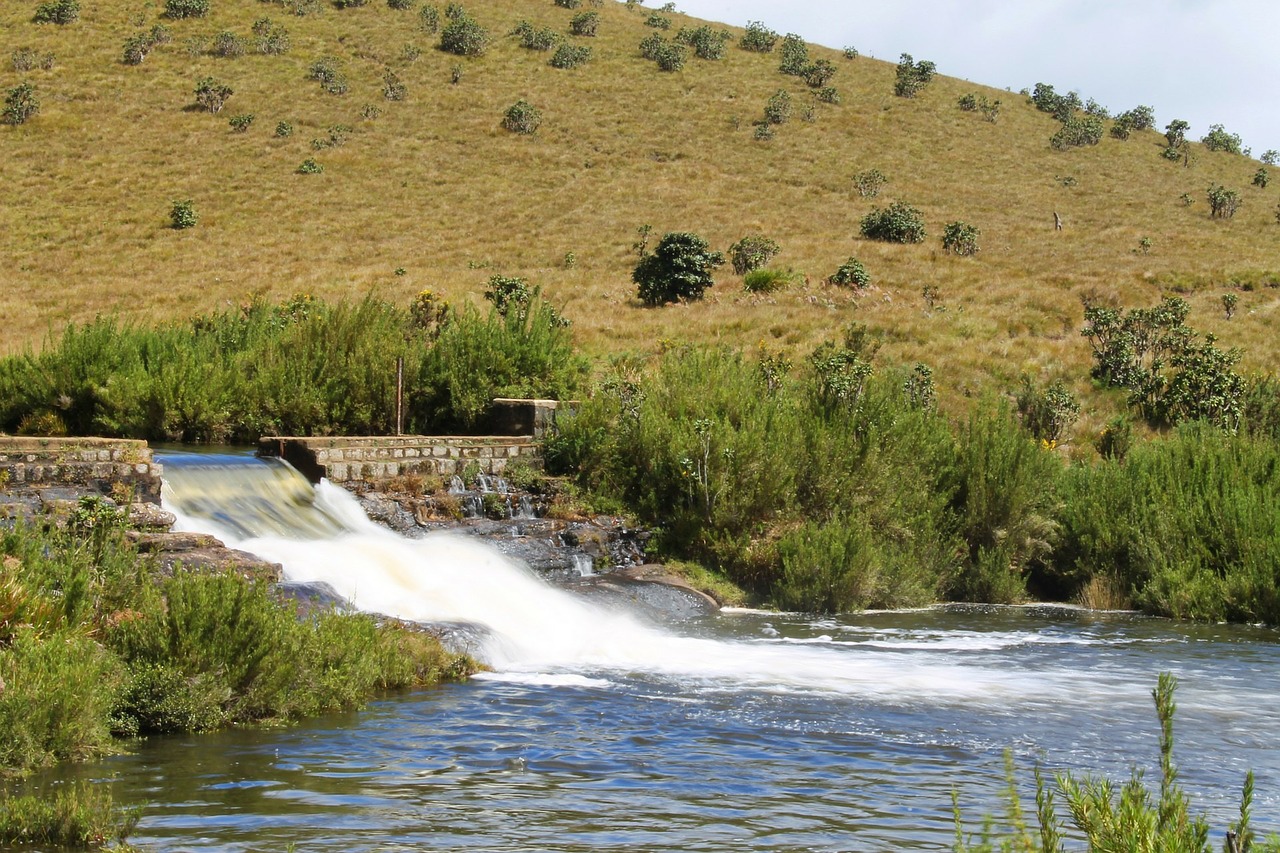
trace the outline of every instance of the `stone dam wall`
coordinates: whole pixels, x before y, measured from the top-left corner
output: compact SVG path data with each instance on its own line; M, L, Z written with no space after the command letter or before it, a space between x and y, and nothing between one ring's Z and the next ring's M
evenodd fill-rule
M160 496L162 466L153 460L151 450L145 441L135 440L91 438L48 438L0 436L0 490L66 489L88 494L117 495L124 493L139 501L158 503Z
M406 475L453 477L470 470L489 475L500 475L514 462L519 461L539 469L542 465L541 446L530 436L401 436L397 437L264 437L259 444L259 455L279 457L290 463L314 483L323 477L335 483L359 481L380 481Z

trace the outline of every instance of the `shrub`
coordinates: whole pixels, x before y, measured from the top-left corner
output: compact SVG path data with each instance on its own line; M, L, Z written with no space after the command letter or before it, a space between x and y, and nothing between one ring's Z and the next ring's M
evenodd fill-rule
M439 11L434 5L424 5L419 13L419 27L428 34L433 34L437 32L439 28Z
M172 19L182 19L204 17L210 12L210 0L165 0L165 15Z
M645 255L633 270L632 281L638 285L638 296L645 305L654 306L676 301L701 299L705 290L713 285L712 270L725 262L722 254L710 250L706 241L694 234L685 232L671 232L663 236L652 254Z
M464 13L462 16L454 18L442 29L440 49L446 52L461 56L480 56L484 54L489 41L489 35L483 27Z
M215 114L221 110L233 92L230 86L221 83L211 77L207 77L200 80L195 88L194 93L197 104L204 109Z
M854 257L850 257L826 280L829 284L862 289L870 285L870 277L864 265Z
M945 252L966 256L976 255L979 251L978 240L981 231L976 227L961 221L954 221L945 225L942 241Z
M566 44L561 44L548 63L554 67L561 69L570 69L578 67L589 61L593 55L591 47Z
M797 278L793 271L773 268L753 269L744 276L743 285L744 291L755 293L767 293L776 291L784 288Z
M61 25L71 24L78 20L80 12L80 6L78 0L52 0L52 2L43 3L38 6L33 19L34 23L51 23Z
M1076 111L1083 107L1079 95L1075 92L1070 92L1066 95L1059 95L1051 84L1037 83L1031 95L1031 102L1038 110L1051 114L1060 121L1065 123L1070 120Z
M763 120L756 123L753 133L753 138L758 141L767 142L775 138L775 132L770 124L767 120Z
M809 65L809 57L807 45L801 37L789 32L783 39L781 50L781 57L779 69L782 73L794 76L803 76Z
M1242 202L1239 195L1236 191L1226 189L1223 185L1211 185L1207 192L1207 197L1211 211L1211 218L1232 218Z
M895 201L887 209L875 208L861 220L861 234L869 239L898 243L921 243L925 238L925 228L920 211L900 201Z
M289 138L293 133L293 126L288 121L281 121L277 123L274 134L278 138Z
M779 37L778 33L764 26L760 21L749 21L746 26L744 34L738 45L744 50L761 53L769 53L773 51Z
M692 47L696 56L708 60L718 60L723 58L725 54L725 46L732 37L728 30L716 30L708 25L702 25L692 29L682 28L676 36L676 42Z
M495 311L504 317L514 310L523 317L528 311L533 298L538 294L538 289L529 287L528 279L495 275L488 280L488 285L483 298L493 303Z
M403 101L407 93L407 88L400 77L391 69L387 69L383 77L383 94L385 99L392 101Z
M170 211L170 219L172 228L179 230L194 227L197 223L197 216L192 199L174 201Z
M35 795L14 796L7 793L0 802L0 843L23 847L38 845L67 849L96 849L112 841L119 843L105 849L128 849L132 846L123 841L134 830L142 809L122 809L115 805L109 788L84 780Z
M655 59L659 69L665 72L676 72L682 70L686 62L687 52L685 47L675 43L664 42L657 48Z
M836 72L836 66L828 60L820 59L807 66L803 75L808 86L815 89L825 88Z
M1016 397L1016 410L1024 428L1037 440L1054 443L1065 439L1070 429L1078 417L1080 410L1079 404L1061 380L1057 380L1044 389L1035 385L1029 377L1024 377L1022 386Z
M1126 121L1129 126L1135 131L1150 130L1155 127L1155 117L1153 107L1141 105L1121 114L1118 118Z
M138 33L126 39L123 47L122 56L122 63L129 65L137 65L142 63L155 45L149 33Z
M513 30L511 34L519 37L521 47L528 49L542 51L551 50L560 40L560 36L556 31L550 28L536 29L526 20L521 20Z
M1097 117L1085 114L1075 115L1068 119L1050 140L1051 147L1056 150L1064 150L1074 147L1097 145L1101 140L1104 129L1103 120Z
M1184 143L1186 131L1191 127L1186 121L1175 119L1166 126L1165 135L1169 148L1178 148Z
M1274 149L1269 149L1261 155L1260 160L1264 165L1273 166L1280 164L1280 152Z
M854 190L862 197L876 197L887 182L887 177L877 169L862 170L853 176Z
M345 94L348 90L348 84L339 60L331 56L322 56L309 67L308 77L319 82L326 92L337 95Z
M645 58L656 62L658 55L666 41L662 36L656 33L652 33L640 41L639 52Z
M655 11L648 16L645 21L645 25L651 28L665 31L670 29L672 25L672 19Z
M779 88L769 99L764 109L764 116L767 123L773 125L785 123L790 118L792 111L792 104L790 94L785 90Z
M581 5L581 0L555 0L555 5L568 9L578 9Z
M244 39L234 33L227 31L219 32L214 38L209 52L213 55L224 58L234 58L242 56L246 50L246 45Z
M1200 140L1209 151L1224 151L1229 153L1242 154L1242 141L1240 135L1228 133L1221 124L1211 125L1208 134Z
M542 116L539 110L524 99L520 99L505 111L501 124L504 129L517 134L533 134L541 124Z
M33 85L28 82L24 82L8 90L4 103L4 109L0 116L3 123L16 126L24 123L38 114L41 106Z
M780 246L774 241L760 234L746 236L732 245L729 250L729 257L735 274L743 275L766 265L780 250Z
M300 174L321 174L324 167L312 158L306 158L299 166L296 171Z
M39 68L47 70L52 68L54 64L54 55L50 53L41 54L30 48L21 48L14 50L11 54L11 62L15 72L24 73Z
M993 123L997 121L1001 107L1001 103L998 99L993 102L988 100L985 95L979 95L975 93L970 93L958 98L958 106L962 111L975 112L980 112L986 120Z
M838 88L831 86L821 88L815 95L816 99L820 102L835 105L841 103L841 97Z
M1266 168L1260 168L1256 171L1252 181L1252 185L1261 189L1266 189L1269 183L1269 174Z
M288 52L291 45L288 31L281 25L273 24L270 19L265 18L255 21L251 30L256 38L256 47L259 53L266 55L282 55Z
M416 4L417 0L387 0L388 7L394 10L401 11L411 10Z
M229 124L233 132L240 133L246 132L252 124L255 118L255 114L240 114L229 118Z
M570 20L570 31L574 36L589 37L596 37L599 24L599 13L592 11L588 11L577 14Z
M903 53L896 69L895 94L900 97L912 98L925 88L933 79L936 73L936 66L933 62L925 61L915 62L910 54Z

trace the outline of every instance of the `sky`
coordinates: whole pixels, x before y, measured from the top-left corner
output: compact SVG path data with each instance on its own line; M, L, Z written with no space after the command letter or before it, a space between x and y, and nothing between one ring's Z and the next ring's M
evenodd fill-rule
M1240 135L1256 158L1269 149L1280 149L1280 1L1272 0L903 0L676 0L679 12L740 27L755 20L780 33L795 32L811 42L836 48L855 47L864 55L895 62L903 52L937 64L937 73L1014 91L1049 82L1060 94L1075 90L1086 100L1092 98L1116 114L1143 104L1154 108L1159 130L1176 118L1190 122L1189 138L1199 140L1213 124L1222 124L1228 132ZM661 5L660 0L647 0L649 9Z

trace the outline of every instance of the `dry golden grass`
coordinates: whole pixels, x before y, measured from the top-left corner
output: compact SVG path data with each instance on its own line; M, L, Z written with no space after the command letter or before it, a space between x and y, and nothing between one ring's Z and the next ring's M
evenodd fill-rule
M646 15L607 2L588 66L563 72L507 35L521 18L565 32L572 13L546 0L472 0L464 5L494 36L487 56L466 60L440 52L413 12L393 11L382 2L300 18L263 1L214 0L210 18L167 22L175 38L134 68L119 60L125 38L160 21L158 5L84 0L81 21L66 28L29 22L35 3L5 3L0 20L8 45L54 52L55 68L18 75L4 57L0 87L31 79L44 107L28 125L0 128L0 257L4 257L0 353L39 341L48 330L107 311L161 321L238 303L253 293L279 299L299 290L331 298L377 292L399 301L428 286L453 300L476 299L490 274L525 275L565 308L583 347L593 354L653 351L666 339L794 349L797 356L856 319L885 337L884 361L933 364L940 386L955 394L1010 387L1021 374L1065 377L1087 395L1088 346L1080 337L1082 293L1102 294L1125 305L1152 304L1172 284L1193 303L1192 324L1244 349L1246 370L1271 370L1275 362L1280 290L1260 285L1241 293L1235 318L1227 322L1219 300L1233 277L1267 271L1280 280L1280 179L1268 191L1250 187L1256 161L1197 149L1190 169L1161 159L1162 135L1151 131L1062 154L1047 146L1057 123L1016 95L941 76L915 100L893 96L893 64L811 48L837 63L841 105L816 105L816 122L800 119L811 96L801 81L777 72L778 58L730 48L723 62L690 59L682 73L665 74L637 54ZM763 232L784 246L776 263L805 273L806 285L765 297L742 293L740 279L723 270L705 302L654 310L638 307L630 280L636 227L649 223L655 231L694 230L722 250L747 233ZM183 43L229 29L247 37L253 21L268 15L289 29L291 53L230 59L188 55ZM925 244L899 247L861 240L858 223L871 208L896 198L921 208L930 232ZM769 143L753 140L751 124L777 89L791 91L796 115ZM973 259L947 256L939 246L943 224L959 218L982 228L981 254ZM505 108L523 96L543 111L544 124L532 138L506 133L498 124ZM867 264L874 287L858 297L821 283L851 254ZM341 58L352 88L344 97L325 94L306 71L321 54ZM195 82L212 75L236 90L218 115L191 110ZM1211 182L1237 189L1246 201L1234 220L1211 221L1204 195ZM956 108L957 97L971 91L1004 101L996 125ZM858 197L851 176L872 167L891 179L878 200ZM200 224L183 232L168 227L174 199L193 199ZM308 144L336 123L355 128L345 146L316 152ZM391 66L409 88L403 103L383 100L380 81ZM227 119L243 112L257 115L247 134L231 133ZM942 310L928 310L920 293L926 284L938 288ZM295 173L307 156L325 166L321 176ZM294 124L292 138L272 136L281 120ZM360 118L365 103L383 109L374 121ZM407 43L422 49L413 63L402 56ZM449 84L453 65L464 67L461 84ZM1053 211L1067 224L1055 233Z

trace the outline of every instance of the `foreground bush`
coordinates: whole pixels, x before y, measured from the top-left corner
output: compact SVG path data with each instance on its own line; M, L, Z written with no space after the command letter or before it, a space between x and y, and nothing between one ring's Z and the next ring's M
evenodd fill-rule
M701 299L704 291L714 284L712 271L724 263L723 254L710 250L706 241L694 234L683 232L673 232L664 235L653 252L643 256L633 271L632 279L638 286L638 296L645 305L655 306L677 301Z
M72 849L98 848L115 841L121 846L115 849L130 849L123 842L133 830L140 816L140 809L123 809L115 806L109 786L83 781L40 795L12 796L6 791L0 799L0 844L25 845L48 845Z

